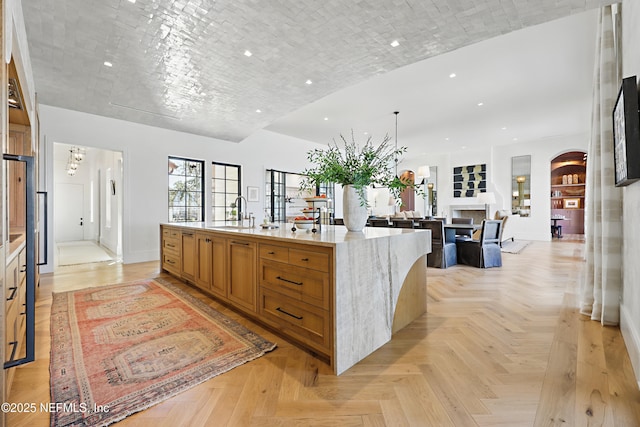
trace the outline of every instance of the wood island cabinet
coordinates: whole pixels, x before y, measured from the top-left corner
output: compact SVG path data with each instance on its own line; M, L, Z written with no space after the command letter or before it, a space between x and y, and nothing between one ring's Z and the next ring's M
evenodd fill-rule
M391 334L424 313L426 309L426 255L431 249L429 231L408 231L392 229L371 229L360 235L348 234L344 227L321 233L294 233L285 229L264 232L257 229L232 230L220 229L202 223L161 225L161 257L163 270L189 283L306 349L331 366L336 374L341 373L390 340ZM371 268L370 260L376 257L387 261ZM402 251L403 257L393 256Z
M288 334L305 345L324 354L331 354L332 347L331 332L332 321L330 299L331 291L331 259L332 251L328 248L306 248L292 245L285 247L267 244L260 244L260 288L259 313L267 323L279 330L286 330Z
M233 303L242 308L256 313L256 298L257 290L256 286L257 254L257 245L255 242L237 239L230 239L227 245L228 251L228 281L227 298Z
M210 233L196 233L196 244L197 260L195 280L195 284L202 289L212 292L226 299L225 267L226 253L226 243L225 239L215 237Z
M162 227L161 238L162 255L161 260L163 269L177 276L181 276L181 261L182 257L181 253L182 239L182 233L179 229L168 227Z
M181 264L182 268L181 273L184 278L194 281L197 269L196 266L197 261L196 254L196 247L195 234L192 232L182 232L181 241L181 256L182 260Z

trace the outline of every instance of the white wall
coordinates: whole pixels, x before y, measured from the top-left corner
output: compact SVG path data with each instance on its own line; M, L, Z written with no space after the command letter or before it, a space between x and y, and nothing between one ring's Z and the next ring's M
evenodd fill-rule
M246 186L257 186L260 190L260 201L248 203L248 209L256 214L258 222L262 219L264 200L264 175L267 168L291 171L302 171L307 164L306 152L319 146L311 142L288 137L268 131L258 131L240 143L235 143L112 119L49 106L40 105L41 143L44 153L53 153L53 142L93 147L122 152L124 173L121 187L123 194L123 262L128 263L139 262L159 259L159 223L166 222L168 217L167 178L167 156L177 156L205 160L208 166L212 161L216 161L242 165L242 193L246 195ZM53 176L54 161L50 154L41 165L41 175L44 179L43 187L49 192L50 201L54 199ZM210 168L206 167L205 183L206 206L210 206ZM53 209L49 207L50 224L53 224ZM43 272L52 271L52 264L42 269ZM53 238L51 229L49 241Z
M418 158L409 158L402 164L402 168L416 170L422 164L438 167L437 185L438 193L438 215L451 217L451 210L460 205L475 206L479 209L484 209L484 205L478 204L475 198L453 198L453 167L487 163L487 190L495 193L497 203L489 207L492 215L496 210L511 209L511 158L516 156L531 155L531 200L532 208L530 217L511 216L505 230L508 235L523 240L550 240L550 164L552 159L562 153L575 150L587 151L589 138L586 134L546 139L541 141L524 142L507 145L490 146L486 150L476 151L469 150ZM415 206L424 206L424 199L417 197Z
M623 188L623 286L621 306L621 328L626 346L629 352L637 380L640 384L640 263L638 263L638 254L640 254L640 223L639 219L640 205L640 181ZM640 40L640 3L636 0L624 0L622 8L623 45L623 77L635 75L640 77L640 52L637 45Z

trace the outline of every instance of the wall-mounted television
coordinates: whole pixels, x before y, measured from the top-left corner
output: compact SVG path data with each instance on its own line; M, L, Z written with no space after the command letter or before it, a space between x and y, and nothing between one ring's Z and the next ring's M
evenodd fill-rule
M613 111L613 136L615 171L615 185L618 187L628 185L640 179L640 117L639 110L637 81L636 76L632 76L623 79Z

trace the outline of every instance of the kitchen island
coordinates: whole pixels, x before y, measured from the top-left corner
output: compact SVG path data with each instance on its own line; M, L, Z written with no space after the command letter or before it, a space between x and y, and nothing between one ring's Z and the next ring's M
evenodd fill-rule
M431 231L387 228L367 228L361 233L348 232L344 226L326 226L319 234L304 230L291 231L285 223L278 229L264 230L260 228L220 227L203 223L161 223L161 261L164 270L198 287L207 293L271 328L312 352L331 366L336 374L340 374L389 341L392 334L426 312L426 256L431 250Z

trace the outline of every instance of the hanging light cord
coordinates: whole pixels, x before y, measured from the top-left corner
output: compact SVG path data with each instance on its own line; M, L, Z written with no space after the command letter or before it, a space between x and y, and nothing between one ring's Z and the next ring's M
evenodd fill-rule
M398 175L398 159L397 155L398 141L398 117L399 111L395 111L394 113L395 117L395 146L396 152L394 161L395 163L395 172L396 178Z

